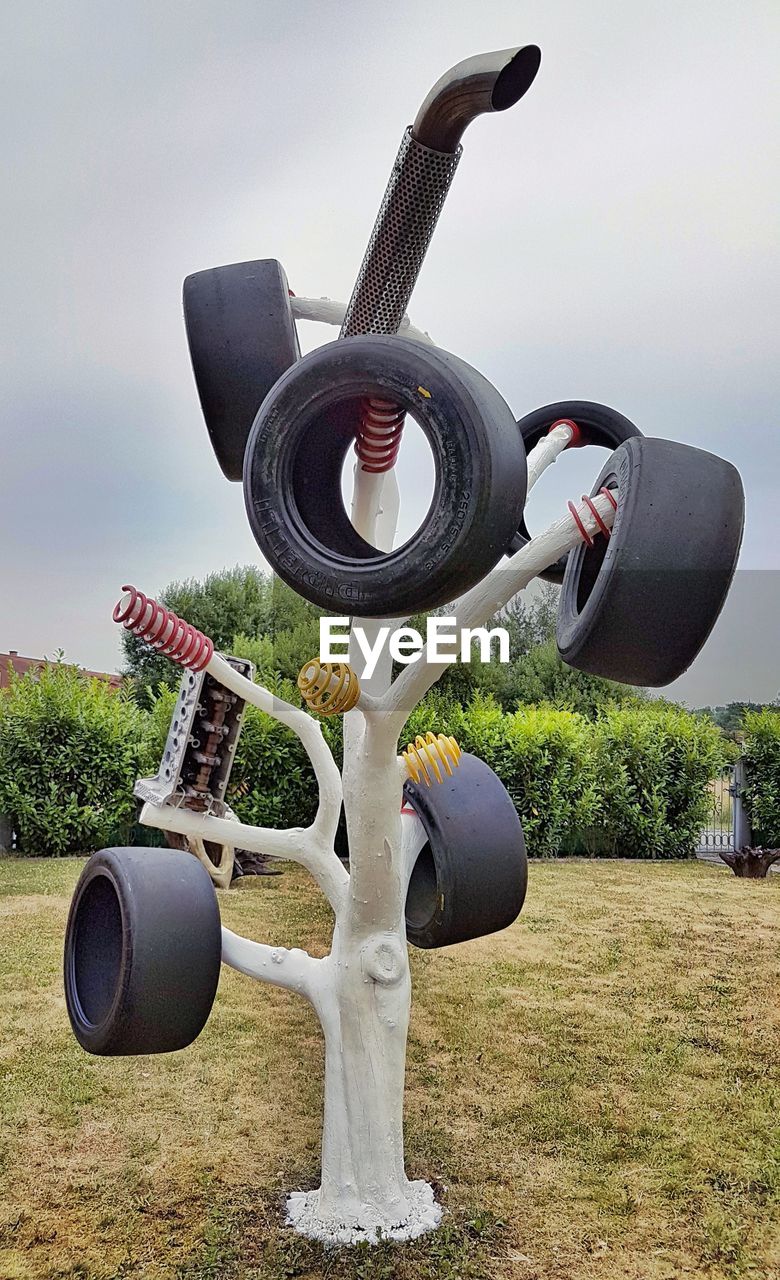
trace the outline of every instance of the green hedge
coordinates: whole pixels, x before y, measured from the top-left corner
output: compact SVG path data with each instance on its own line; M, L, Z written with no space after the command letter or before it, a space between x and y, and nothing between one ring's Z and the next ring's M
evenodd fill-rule
M756 846L772 848L780 846L780 710L767 710L757 712L747 712L744 722L746 736L744 746L746 781L744 796Z
M497 772L512 797L523 822L530 855L551 856L570 853L637 858L687 857L693 853L707 810L708 784L723 761L723 740L712 722L692 715L676 705L649 699L605 707L594 719L549 705L525 706L508 715L492 699L478 696L465 708L450 706L435 698L420 705L406 726L407 732L444 731L455 735L463 749L479 755Z
M722 739L714 725L672 704L649 700L644 703L606 708L593 725L591 742L594 794L592 825L581 834L587 851L597 855L650 858L677 858L692 855L706 817L708 802L708 784L723 761Z
M505 783L522 819L531 856L547 857L570 853L641 858L684 857L692 853L704 818L708 784L722 760L722 739L712 722L660 701L644 700L607 706L594 718L546 704L526 706L508 714L489 696L477 694L465 708L433 692L412 714L402 736L402 744L427 730L454 734L463 748L483 758ZM15 680L0 696L0 812L11 817L24 853L61 855L146 837L134 829L136 807L132 795L134 779L157 770L176 697L167 687L148 697L148 710L60 663L36 675ZM269 826L302 826L310 823L317 805L317 789L310 763L296 736L264 714L249 707L234 765L228 799L242 821ZM772 716L754 732L754 752L774 750L774 773L753 803L776 812L780 788L780 716ZM336 717L321 726L339 762L341 757L341 721ZM295 701L297 691L288 681L277 681L278 695Z
M0 694L0 812L11 819L22 854L59 856L127 842L135 821L134 780L148 769L150 757L150 724L147 716L123 692L114 692L104 680L89 679L75 668L59 662L21 678L12 675L10 686Z

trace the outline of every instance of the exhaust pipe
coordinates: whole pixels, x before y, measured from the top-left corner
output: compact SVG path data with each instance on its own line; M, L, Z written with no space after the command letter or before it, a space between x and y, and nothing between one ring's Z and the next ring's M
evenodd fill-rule
M529 89L540 67L541 53L536 45L471 57L459 63L437 81L420 108L411 132L417 142L433 150L452 153L456 151L466 127L480 114L505 110L514 105Z
M339 337L370 333L395 334L400 326L462 152L460 140L467 126L480 114L505 110L514 105L529 89L539 68L542 54L536 45L527 46L468 58L452 68L434 86L423 103L412 126L406 129L343 322Z

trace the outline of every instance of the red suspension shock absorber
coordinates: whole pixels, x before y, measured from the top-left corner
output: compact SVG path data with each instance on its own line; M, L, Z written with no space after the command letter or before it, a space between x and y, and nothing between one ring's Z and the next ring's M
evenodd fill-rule
M361 422L355 443L355 449L363 471L374 473L384 473L395 465L400 448L405 416L405 410L391 402L377 397L367 397L362 402Z
M153 599L147 597L132 586L126 585L122 587L123 595L113 610L113 620L173 661L196 672L203 670L210 661L214 651L213 642L201 632Z
M602 532L607 539L611 537L611 530L601 516L593 501L591 496L582 494L581 500L587 507L591 513L598 527L598 532ZM569 501L567 505L584 542L589 548L594 546L593 538L586 529L579 515L578 510L573 502ZM615 511L617 511L618 501L614 493L608 487L602 487L599 492L599 496L605 496L609 501Z

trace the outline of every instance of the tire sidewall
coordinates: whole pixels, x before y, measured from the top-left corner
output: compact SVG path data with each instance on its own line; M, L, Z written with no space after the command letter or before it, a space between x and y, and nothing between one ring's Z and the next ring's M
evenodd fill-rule
M596 553L581 543L570 557L560 601L556 633L559 654L567 664L592 675L639 687L665 687L684 673L701 651L723 607L736 568L744 526L744 491L739 473L731 463L705 450L664 438L640 438L626 441L611 457L592 489L594 495L603 485L616 482L620 493L610 540L598 539Z
M92 1053L101 1054L111 1038L113 1025L121 1008L126 1004L133 973L133 941L135 934L133 926L133 904L125 892L121 875L117 875L112 851L100 851L90 858L80 877L71 903L66 928L65 969L65 985L69 994L68 1011L73 1029L80 1043ZM122 941L119 968L119 978L111 1005L104 1017L97 1023L90 1022L84 1013L78 991L75 969L75 946L78 935L77 915L86 892L97 878L105 878L114 890L121 918Z
M481 759L465 752L452 776L428 788L422 783L405 783L404 800L413 807L426 832L427 841L418 858L428 849L435 873L435 905L425 922L411 925L407 916L407 937L411 944L428 950L483 936L509 926L518 916L526 897L528 871L523 827L510 795L494 771Z
M208 872L190 852L135 847L103 850L92 856L77 884L66 927L64 974L67 1007L74 1033L84 1049L98 1055L140 1054L175 1051L191 1044L206 1024L216 993L221 965L221 920L216 895ZM120 915L121 945L117 977L110 1005L98 1022L91 1022L85 1014L76 971L76 945L82 928L89 927L81 912L86 892L99 879L105 879L113 891ZM92 955L88 964L101 964L101 958Z

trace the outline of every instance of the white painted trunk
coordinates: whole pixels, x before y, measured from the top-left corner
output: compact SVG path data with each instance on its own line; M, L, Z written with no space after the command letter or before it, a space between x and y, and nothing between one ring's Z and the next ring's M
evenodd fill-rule
M296 1204L309 1210L307 1221L296 1222L299 1229L333 1239L374 1238L377 1232L404 1238L436 1225L441 1214L427 1185L409 1182L404 1171L403 1112L406 1049L411 990L404 917L407 855L401 837L402 778L397 763L395 740L382 725L371 724L359 713L347 717L343 784L352 868L347 896L315 1002L325 1035L326 1061L321 1187L315 1195L291 1201L290 1212L294 1223ZM389 670L378 671L375 681L387 685Z
M321 1221L369 1231L380 1227L386 1232L406 1221L409 1214L403 1158L403 1101L406 1043L410 1004L409 962L396 937L389 936L365 945L337 946L342 954L321 1010L326 1049L325 1092L321 1184L317 1210ZM379 966L380 980L366 970Z

